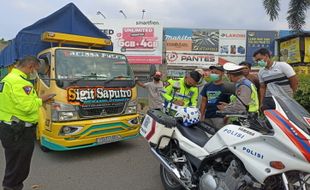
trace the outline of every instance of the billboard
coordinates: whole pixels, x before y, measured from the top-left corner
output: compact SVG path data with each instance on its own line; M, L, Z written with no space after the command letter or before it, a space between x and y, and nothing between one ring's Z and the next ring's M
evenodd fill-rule
M185 29L173 28L169 28L164 30L164 38L166 51L191 51L192 49L192 29Z
M219 42L219 30L211 29L193 29L192 36L192 50L195 51L217 52L216 53L218 52Z
M223 63L227 62L239 63L245 60L246 50L246 30L219 30L219 59L220 57L219 63L221 64L225 64Z
M296 37L286 41L280 42L280 60L292 64L290 63L294 63L301 62L300 47L300 38Z
M126 55L130 64L162 64L162 44L163 28L159 21L147 20L139 20L121 19L123 20L115 19L106 19L99 23L95 23L98 28L99 28L108 35L109 35L113 43L113 51L118 53L122 53Z
M310 61L310 37L306 37L304 38L305 42L304 45L305 43L305 52L304 61L305 63L309 63Z
M218 56L214 54L207 53L201 52L177 52L167 51L166 54L166 61L168 65L181 66L198 66L196 67L209 66L214 65L218 63Z
M278 37L278 32L276 31L257 31L249 30L251 31L247 31L247 38L246 57L246 61L253 63L253 55L255 51L261 48L265 48L269 50L271 52L271 56L275 55L274 54L275 49L274 47L275 39L279 38Z
M196 66L200 67L213 65L218 63L218 50L219 40L218 36L219 34L219 30L199 29L172 28L165 28L164 32L164 36L166 53L166 61L168 65L173 66Z

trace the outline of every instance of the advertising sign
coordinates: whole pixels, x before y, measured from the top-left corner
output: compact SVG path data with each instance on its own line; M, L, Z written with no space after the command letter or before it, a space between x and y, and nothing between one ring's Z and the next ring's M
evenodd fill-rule
M241 55L245 56L246 50L246 30L220 30L219 33L219 43L220 49L219 51L220 55L231 55L229 56Z
M280 30L279 33L279 38L285 37L291 35L295 34L295 32L291 30Z
M200 52L201 53L195 52L166 52L166 60L168 65L181 66L209 66L214 65L218 63L218 56L213 54L206 53Z
M227 62L232 62L237 64L245 60L246 50L246 30L219 30L219 64L223 64Z
M195 51L218 52L219 44L219 30L209 29L193 29L192 40L192 50Z
M166 28L164 31L164 39L165 43L166 51L191 51L192 49L192 30L190 29L171 28Z
M280 60L289 63L294 63L301 62L300 49L300 39L297 37L280 43L280 56L281 54Z
M278 36L278 32L274 31L247 31L247 38L246 57L246 61L253 63L253 53L257 50L261 48L265 48L269 50L271 52L271 56L275 55L274 54L274 43L276 38L277 40Z
M304 38L305 40L305 51L304 62L309 63L310 61L310 37L306 37Z
M96 23L96 26L108 35L110 36L113 43L113 51L118 53L122 53L126 55L130 64L162 64L162 42L163 30L162 26L158 21L148 20L136 20L124 19L120 20L114 19L106 19L101 23Z

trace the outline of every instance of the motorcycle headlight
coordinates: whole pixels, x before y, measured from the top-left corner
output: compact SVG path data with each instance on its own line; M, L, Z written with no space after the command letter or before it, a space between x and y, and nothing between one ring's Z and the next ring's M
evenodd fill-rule
M125 113L126 114L133 114L137 113L137 101L136 100L132 100L128 102L127 107Z
M57 102L54 102L52 105L52 120L55 121L64 121L77 120L78 118L78 114L75 108L75 106L68 104L61 103Z

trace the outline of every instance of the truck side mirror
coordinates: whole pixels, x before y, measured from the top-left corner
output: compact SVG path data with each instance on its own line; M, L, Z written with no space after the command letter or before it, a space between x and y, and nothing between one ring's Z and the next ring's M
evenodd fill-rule
M56 82L57 86L62 87L64 86L64 84L63 80L61 80L57 79Z

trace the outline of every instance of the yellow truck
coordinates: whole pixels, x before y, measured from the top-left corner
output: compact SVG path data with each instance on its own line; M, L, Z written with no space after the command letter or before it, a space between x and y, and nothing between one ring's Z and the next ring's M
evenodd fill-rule
M137 113L137 90L135 86L134 77L132 70L128 63L125 55L115 53L106 51L83 48L59 47L61 46L46 49L38 54L38 58L42 60L39 76L35 84L38 94L51 93L55 93L54 102L46 104L40 109L40 119L38 125L37 136L43 150L55 150L59 151L83 148L137 137L139 129L139 116ZM108 45L110 41L99 38L95 38L69 34L50 32L46 32L42 34L42 40L62 44L74 44L78 46L94 46L98 47Z
M132 70L125 55L113 53L113 45L109 37L92 24L87 18L73 3L72 2L50 15L21 30L0 53L0 79L5 76L19 59L27 55L35 55L42 61L37 80L33 81L39 95L46 93L55 93L54 101L43 105L40 111L40 117L37 129L37 137L43 150L49 150L62 151L89 147L133 138L138 136L140 126L137 111L137 91Z

